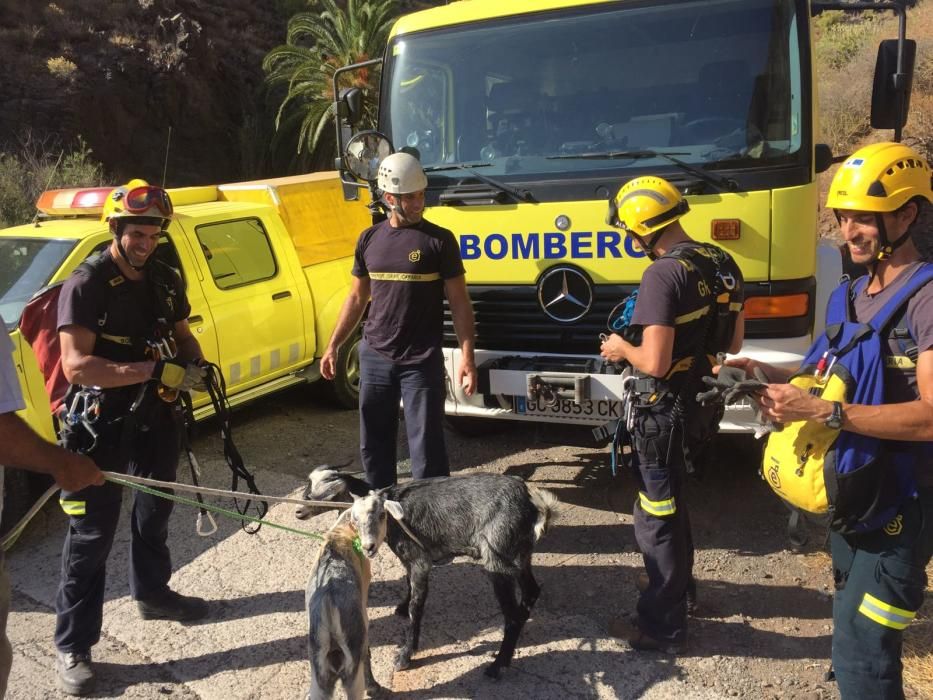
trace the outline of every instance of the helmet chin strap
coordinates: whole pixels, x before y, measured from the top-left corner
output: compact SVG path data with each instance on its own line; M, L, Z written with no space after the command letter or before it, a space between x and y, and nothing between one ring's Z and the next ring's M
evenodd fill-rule
M910 237L909 229L895 241L891 242L888 236L882 213L876 213L876 223L879 233L879 241L881 245L876 257L876 261L883 261L889 259L897 249L907 242Z
M122 231L118 221L114 227L113 234L115 238L118 252L123 261L133 269L138 272L144 271L149 261L149 257L141 266L134 265L129 259L125 249L122 243Z
M653 262L659 258L659 256L655 250L656 245L667 229L667 226L665 226L651 234L650 238L646 239L636 234L633 234L645 253L649 260Z

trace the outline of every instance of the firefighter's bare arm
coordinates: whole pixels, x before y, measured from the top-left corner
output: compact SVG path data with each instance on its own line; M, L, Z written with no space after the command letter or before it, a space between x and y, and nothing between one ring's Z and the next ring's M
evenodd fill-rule
M627 361L638 370L646 374L656 377L663 377L671 368L675 328L658 325L645 326L643 331L641 344L637 346L630 344L617 334L612 334L601 345L600 352L603 357L613 362Z
M933 441L933 349L919 354L917 365L919 399L903 403L874 405L843 404L843 429L860 434L888 440L917 441L922 442ZM760 402L765 416L780 422L790 422L796 420L813 420L824 421L831 415L832 403L811 395L800 388L787 384L771 384L764 391Z
M457 368L455 381L456 385L462 387L466 396L472 396L476 388L477 382L477 372L474 359L475 333L474 314L464 275L445 280L445 293L447 297L454 327L458 340L461 352L459 364Z
M336 360L339 349L358 325L370 298L371 285L369 277L359 277L353 276L350 291L342 306L338 320L328 345L321 358L320 365L321 374L325 379L332 380L336 372Z
M155 365L154 361L122 363L106 359L92 354L97 336L91 330L77 325L68 325L59 330L59 335L63 373L70 384L111 388L138 384L151 379Z
M103 474L90 458L63 449L44 440L14 413L2 413L0 417L0 465L36 472L50 474L58 486L69 491L76 491L91 485L101 485L105 482Z

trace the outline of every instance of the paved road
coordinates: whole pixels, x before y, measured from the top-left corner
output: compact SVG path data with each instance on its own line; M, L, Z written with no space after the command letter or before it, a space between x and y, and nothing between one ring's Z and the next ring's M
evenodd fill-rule
M694 622L689 653L681 657L634 653L604 633L607 619L632 610L641 556L633 549L630 512L634 494L630 478L611 478L602 449L551 445L555 430L521 426L503 433L471 439L450 435L450 451L455 471L487 470L518 474L553 491L564 504L558 525L539 545L533 561L544 592L523 635L513 665L497 683L481 674L501 640L501 616L482 570L462 560L433 571L420 651L411 670L393 673L392 662L404 625L391 611L402 592L403 569L387 548L375 560L370 612L375 676L399 698L510 698L832 697L832 689L821 681L829 648L827 579L820 553L797 554L784 549L781 508L764 490L743 452L725 452L716 472L691 485L702 601L707 614ZM139 620L128 592L126 569L128 530L124 519L110 560L102 642L93 651L102 697L149 698L166 696L212 700L304 697L307 687L306 634L303 594L316 542L268 527L248 536L231 521L221 521L218 533L205 539L195 535L193 510L178 506L172 520L173 588L211 600L212 617L201 625ZM324 462L337 463L356 457L356 414L329 410L300 389L259 403L235 414L235 439L265 494L284 495L298 491L309 468ZM52 602L58 577L60 547L66 520L55 508L46 508L8 559L14 589L10 631L16 654L8 698L58 697L54 681ZM195 447L205 469L204 483L220 486L228 483L214 426L207 424ZM271 508L269 522L321 531L333 523L333 512L299 524L288 505Z

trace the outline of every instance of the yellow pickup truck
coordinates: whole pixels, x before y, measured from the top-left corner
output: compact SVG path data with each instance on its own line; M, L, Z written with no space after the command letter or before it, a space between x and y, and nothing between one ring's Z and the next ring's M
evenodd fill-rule
M192 310L189 323L207 358L223 369L230 403L234 405L298 383L318 379L317 361L329 338L349 286L354 245L359 232L371 223L365 207L345 200L338 174L331 172L257 181L168 190L177 213L156 254L183 274ZM42 287L65 279L85 258L111 244L107 225L100 220L103 203L112 187L55 190L43 193L37 204L39 215L35 223L0 230L0 312L14 343L14 358L27 406L19 415L48 440L55 440L45 386L33 353L16 327L25 303ZM355 408L359 392L355 340L342 349L333 392L339 404ZM207 394L194 394L195 416L200 418L212 410ZM9 500L15 497L16 483L8 483Z

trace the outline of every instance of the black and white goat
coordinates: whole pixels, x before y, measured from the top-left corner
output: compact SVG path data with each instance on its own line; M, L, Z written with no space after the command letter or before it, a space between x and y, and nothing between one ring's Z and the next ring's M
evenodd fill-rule
M385 509L395 509L391 503L385 503L374 495L363 498L355 497L349 513L349 522L344 521L345 513L326 534L323 545L313 566L306 593L306 607L309 623L309 657L311 669L311 682L308 700L324 700L332 697L337 679L341 680L348 700L360 700L367 689L374 696L383 691L372 676L368 635L367 599L371 577L370 558L375 555L386 534ZM382 517L372 514L376 510L383 512Z
M410 481L373 492L381 506L371 510L369 524L359 524L363 530L377 528L384 519L384 509L393 516L387 523L386 542L405 567L408 583L405 599L396 607L396 614L409 617L410 623L404 643L397 656L395 669L408 668L413 652L418 648L423 611L428 591L428 575L433 565L449 562L455 556L467 556L479 562L487 572L504 617L504 637L494 661L485 671L487 676L497 678L501 669L510 665L520 633L540 593L540 588L532 574L531 558L534 545L546 531L556 513L557 499L549 492L527 484L517 477L492 474L475 474ZM304 497L313 500L339 500L370 493L367 482L325 467L311 473ZM296 516L303 519L316 512L314 507L297 506ZM520 600L516 600L516 587L520 592Z

